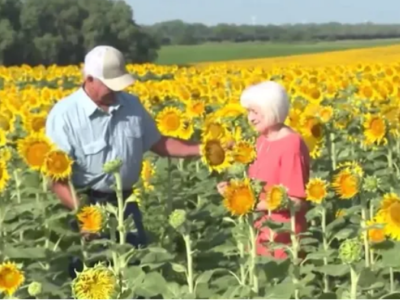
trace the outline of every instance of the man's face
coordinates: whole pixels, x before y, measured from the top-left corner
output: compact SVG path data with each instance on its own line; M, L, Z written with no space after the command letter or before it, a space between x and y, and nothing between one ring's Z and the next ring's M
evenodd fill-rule
M108 104L112 104L115 100L115 94L116 92L110 89L105 85L98 79L91 76L87 76L85 83L85 88L90 91L91 94L99 101L103 104L107 105Z

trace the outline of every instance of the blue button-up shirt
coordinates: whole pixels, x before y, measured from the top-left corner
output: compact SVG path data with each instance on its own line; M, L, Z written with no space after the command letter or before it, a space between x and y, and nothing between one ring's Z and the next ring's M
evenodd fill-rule
M46 133L50 140L69 155L75 162L73 166L72 181L75 187L80 188L89 187L95 190L106 192L113 191L112 187L115 183L113 175L104 173L102 169L104 164L117 158L121 159L123 163L120 173L123 181L123 190L130 190L139 178L142 166L143 154L151 148L161 137L154 121L136 96L123 92L118 93L116 103L111 106L108 113L97 106L88 96L84 90L80 89L55 104L47 117L46 126Z

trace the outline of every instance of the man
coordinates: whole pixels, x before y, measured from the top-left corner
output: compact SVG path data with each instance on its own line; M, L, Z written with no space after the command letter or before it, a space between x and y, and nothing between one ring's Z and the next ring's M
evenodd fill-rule
M56 104L49 113L46 124L46 134L58 147L70 155L75 161L73 166L72 181L76 188L89 188L88 195L90 203L104 201L116 203L116 196L112 188L114 181L113 175L103 173L102 168L105 163L120 157L123 163L120 171L123 182L124 195L126 199L132 192L132 187L140 176L143 154L149 150L161 156L179 157L181 158L199 156L201 147L197 144L163 136L159 132L153 119L141 104L138 98L122 91L136 81L127 71L122 53L113 47L107 46L97 46L86 55L84 63L84 81L82 87ZM136 203L130 203L125 212L125 217L132 216L138 231L136 235L128 234L127 242L135 246L146 244L140 211ZM57 181L52 183L52 190L66 207L74 210L74 203L72 193L67 182Z

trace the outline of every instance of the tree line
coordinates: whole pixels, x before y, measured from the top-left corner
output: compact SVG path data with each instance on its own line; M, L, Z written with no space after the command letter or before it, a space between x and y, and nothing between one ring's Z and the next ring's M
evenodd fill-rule
M0 64L8 66L25 64L34 65L49 65L54 64L63 65L78 64L82 62L85 54L93 47L100 44L106 44L114 46L123 52L128 63L136 63L155 62L158 51L162 45L193 45L209 42L235 42L266 41L289 42L325 40L400 38L400 24L386 25L366 23L353 25L336 23L318 24L300 24L276 26L272 25L261 26L222 24L211 26L194 23L190 24L177 20L159 23L149 26L141 26L135 22L133 8L121 0L0 0Z
M236 42L269 41L277 42L326 41L357 39L361 40L372 39L377 39L400 38L400 24L375 24L371 23L355 24L328 23L322 24L308 24L272 25L246 25L220 24L213 26L207 26L203 24L195 23L188 23L178 20L163 22L144 27L146 31L156 38L161 45L190 45L199 44L207 42L225 42L223 41Z
M47 65L56 64L61 65L78 64L82 62L86 52L96 45L103 44L111 45L121 50L125 55L127 62L134 62L139 63L153 61L157 58L158 42L134 21L132 8L124 1L106 0L0 0L0 64L7 65L19 65L23 64L36 65L42 64Z

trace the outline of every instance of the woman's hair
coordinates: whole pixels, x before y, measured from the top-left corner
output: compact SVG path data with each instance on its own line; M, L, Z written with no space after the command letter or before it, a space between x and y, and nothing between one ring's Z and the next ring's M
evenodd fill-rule
M247 109L252 108L260 111L263 115L267 123L267 126L272 126L278 124L283 124L289 113L289 109L290 105L287 93L283 86L273 81L265 81L248 87L241 93L240 102L243 107Z

